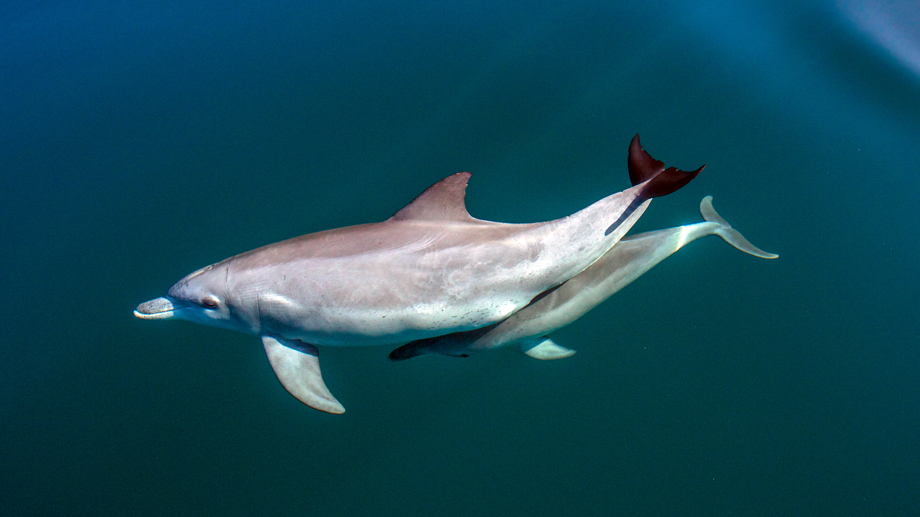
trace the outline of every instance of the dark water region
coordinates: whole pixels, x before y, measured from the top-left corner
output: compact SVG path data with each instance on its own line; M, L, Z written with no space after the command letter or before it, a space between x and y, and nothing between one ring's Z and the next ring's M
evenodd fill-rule
M426 515L581 514L666 515L909 515L920 510L920 382L917 198L920 193L920 42L914 29L920 16L911 2L659 2L369 2L301 3L11 2L0 8L0 188L3 345L0 350L0 505L3 514L201 514ZM424 357L391 364L384 348L322 348L325 383L349 411L338 417L310 410L281 389L255 337L179 322L140 321L130 311L197 267L261 245L313 231L385 219L442 176L471 170L467 204L474 217L521 223L561 217L627 185L626 146L637 131L651 154L679 168L708 167L683 190L653 202L635 232L698 222L700 199L711 194L720 213L756 245L781 256L773 262L748 257L712 237L691 244L552 338L579 353L560 361L537 361L508 349L466 358Z

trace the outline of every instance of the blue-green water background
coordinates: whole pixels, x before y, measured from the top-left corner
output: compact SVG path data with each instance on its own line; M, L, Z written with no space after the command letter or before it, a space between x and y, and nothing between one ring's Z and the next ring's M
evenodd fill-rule
M262 513L321 515L903 515L920 513L920 288L917 202L920 194L920 72L915 3L761 1L509 2L453 0L438 2L6 2L0 10L0 265L2 273L0 373L0 514L247 515ZM708 164L706 171L682 191L654 202L636 229L647 230L699 221L698 200L711 193L720 212L756 244L782 256L774 262L747 257L712 237L691 245L554 337L579 352L567 360L542 362L505 350L463 359L430 357L394 364L380 348L322 349L325 381L349 411L338 417L307 409L280 388L255 337L185 323L140 321L131 310L195 268L252 248L311 231L385 219L431 183L451 173L473 171L467 205L475 217L516 223L556 218L627 186L626 144L637 131L651 154L683 169Z

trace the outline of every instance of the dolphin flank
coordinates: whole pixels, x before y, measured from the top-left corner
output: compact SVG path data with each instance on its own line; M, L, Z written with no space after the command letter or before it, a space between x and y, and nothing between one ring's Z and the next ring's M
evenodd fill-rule
M641 147L637 134L629 146L628 167L633 187L611 195L567 217L543 223L509 224L478 220L468 214L464 202L469 173L459 173L439 181L386 221L308 234L237 255L191 273L171 287L166 296L138 305L134 315L146 319L178 318L260 336L274 371L284 387L303 403L328 413L344 413L344 408L327 389L321 375L316 346L356 346L393 345L481 328L502 321L530 303L533 298L582 272L614 246L644 212L651 198L667 195L688 183L702 170L682 171L653 159Z
M710 195L701 201L700 210L705 222L649 232L623 238L620 242L588 268L560 286L535 299L532 303L501 322L479 329L430 338L409 343L391 352L390 359L396 361L433 353L464 357L474 352L514 345L532 357L540 359L556 359L570 356L576 352L559 345L547 337L548 334L568 325L611 296L687 244L706 235L717 235L737 249L758 258L775 259L778 255L762 251L747 240L715 211Z

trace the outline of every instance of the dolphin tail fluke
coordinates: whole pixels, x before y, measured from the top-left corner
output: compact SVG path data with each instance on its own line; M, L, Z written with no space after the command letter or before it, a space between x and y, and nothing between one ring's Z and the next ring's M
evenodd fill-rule
M531 357L542 360L552 360L564 358L574 355L577 351L560 346L550 339L545 337L523 342L518 347L522 352Z
M672 167L666 168L664 163L651 157L642 147L637 133L632 140L629 147L628 162L628 167L631 183L635 185L646 183L641 195L646 199L663 196L672 193L686 185L704 169L705 165L693 171L685 171Z
M714 233L719 236L728 243L739 250L754 256L766 259L773 259L778 258L777 254L766 252L753 245L716 212L712 203L712 196L706 196L702 201L700 205L700 210L703 217L707 222L712 222L721 225Z
M288 392L303 403L315 409L334 414L340 414L345 412L344 408L335 398L328 389L323 381L316 348L312 346L299 341L282 339L269 336L262 336L263 345L273 369L281 383Z

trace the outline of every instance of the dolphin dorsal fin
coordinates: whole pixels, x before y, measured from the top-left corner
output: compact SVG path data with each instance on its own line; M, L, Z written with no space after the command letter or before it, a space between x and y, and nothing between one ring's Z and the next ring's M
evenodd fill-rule
M436 183L427 189L406 206L393 215L389 220L419 220L430 221L439 220L444 221L448 220L469 222L474 220L469 214L465 205L465 192L471 173L467 172L462 172L450 176Z

